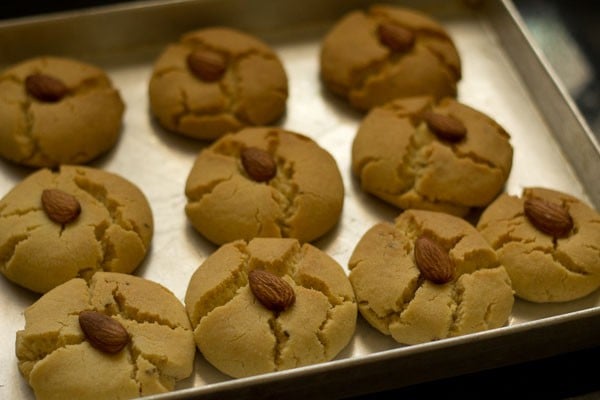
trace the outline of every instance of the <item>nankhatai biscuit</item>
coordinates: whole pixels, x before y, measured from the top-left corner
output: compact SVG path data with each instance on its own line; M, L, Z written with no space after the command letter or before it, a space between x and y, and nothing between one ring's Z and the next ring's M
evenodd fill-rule
M0 156L6 159L22 165L34 167L52 167L62 164L84 164L111 149L116 143L120 135L123 115L125 107L118 90L114 88L107 74L100 68L75 59L45 56L33 58L8 68L0 74Z
M193 327L196 344L205 359L222 372L233 377L242 377L289 369L331 360L349 343L355 331L357 308L352 288L342 267L324 252L309 244L301 245L296 239L278 238L256 238L249 242L237 241L223 245L203 262L192 276L185 296L185 305Z
M494 251L476 229L461 218L438 212L418 210L408 210L401 214L393 224L379 223L367 231L356 246L349 261L350 274L349 278L355 293L361 314L373 327L402 344L417 344L501 327L508 322L514 301L510 279L505 269L499 262Z
M556 190L537 187L524 188L521 196L504 194L487 207L480 218L477 228L497 252L499 260L507 269L517 296L533 302L560 302L573 300L587 295L600 287L600 214L576 197Z
M288 92L287 75L277 54L266 44L250 34L224 27L211 27L187 33L176 43L169 45L155 62L149 86L150 110L161 126L170 131L199 139L213 140L227 133L234 132L248 126L268 125L278 120L285 112Z

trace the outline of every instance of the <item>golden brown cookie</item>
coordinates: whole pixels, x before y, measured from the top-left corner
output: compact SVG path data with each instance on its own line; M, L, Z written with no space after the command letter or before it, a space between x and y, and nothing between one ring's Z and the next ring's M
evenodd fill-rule
M87 279L96 271L108 271L130 273L142 262L149 248L153 232L153 222L151 209L144 195L134 184L115 174L83 166L63 166L57 171L42 169L32 174L16 186L0 200L0 272L15 283L36 292L43 293L72 278L79 277Z
M353 143L352 152L352 172L359 179L362 189L402 209L414 208L446 212L463 217L472 207L483 207L490 203L502 190L511 170L513 150L507 132L490 117L451 98L447 98L437 103L427 96L397 100L371 110L361 123Z
M183 305L170 291L157 283L127 274L98 272L87 282L82 279L72 279L51 290L25 310L25 329L17 332L16 347L19 369L34 391L37 400L54 399L108 399L141 397L173 390L177 382L191 375L195 356L193 333Z
M260 40L246 33L223 27L211 27L188 33L182 36L179 42L168 46L156 61L149 86L150 108L160 124L168 130L199 139L215 139L226 133L238 131L244 127L271 124L281 117L285 111L288 91L287 78L283 65L273 50Z
M73 59L54 57L39 57L24 61L7 69L0 76L0 156L19 164L35 167L50 167L62 164L80 164L85 163L104 153L113 147L120 135L124 105L119 93L112 85L106 73L98 67Z
M309 244L300 245L297 240L280 238L257 238L249 242L237 241L222 246L204 261L191 278L185 298L186 309L192 323L196 343L205 358L220 371L234 377L241 377L288 369L331 360L348 344L355 330L357 308L351 286L341 266L326 254Z
M337 223L343 206L344 190L341 176L334 158L315 142L306 136L277 128L259 127L245 129L235 134L226 135L199 154L188 176L185 190L188 201L186 213L194 228L212 242L221 244L238 239L249 240L254 237L289 237L298 239L303 242L314 240L327 232Z
M587 295L600 287L600 214L582 201L568 194L545 188L525 188L521 197L503 194L488 207L481 216L477 228L497 252L500 262L504 264L511 278L517 296L530 301L542 303L570 301Z
M425 95L429 95L439 99L450 96L457 96L457 83L461 77L461 65L459 55L453 41L443 27L428 16L414 10L388 5L373 5L365 11L357 10L349 13L336 23L323 40L320 58L320 71L322 79L327 88L346 99L355 109L366 110L397 98Z
M460 218L437 212L417 210L409 210L401 214L393 224L381 223L374 226L362 237L354 250L349 262L350 276L361 314L374 328L404 344L415 344L497 328L506 324L511 313L514 299L509 277L503 266L499 264L494 251L475 228Z

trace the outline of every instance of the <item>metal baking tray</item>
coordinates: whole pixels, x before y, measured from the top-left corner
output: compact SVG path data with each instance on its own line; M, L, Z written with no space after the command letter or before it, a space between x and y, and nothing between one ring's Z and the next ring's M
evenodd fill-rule
M371 1L306 0L297 2L273 0L165 0L133 2L119 5L0 22L0 69L34 55L51 54L78 58L106 69L126 101L123 134L115 149L90 165L123 175L138 185L148 195L155 217L155 234L149 256L135 274L160 282L182 300L191 274L216 247L198 235L184 217L184 184L197 153L208 144L166 132L154 123L148 108L147 87L153 63L166 44L177 40L182 33L207 26L224 25L250 32L268 42L280 54L288 74L290 91L286 114L279 125L310 136L336 157L347 192L341 221L331 233L314 243L344 266L361 235L377 221L393 219L399 211L361 192L350 171L350 148L361 116L322 88L318 75L318 58L321 38L338 18L351 9L366 7ZM505 190L518 195L525 186L540 185L572 193L600 210L600 147L572 102L530 40L510 0L395 1L394 3L420 9L442 22L455 41L463 61L463 78L459 85L459 100L492 116L511 134L514 148L514 165ZM312 397L335 398L383 390L544 357L600 344L600 290L582 299L563 304L543 305L517 301L508 326L491 331L414 346L402 346L376 331L360 318L355 337L336 359L327 363L237 380L223 376L197 353L194 375L179 384L175 392L152 398L179 399L194 397L211 398L274 397L284 394L290 398ZM18 372L14 346L16 331L24 327L23 310L39 297L1 278L0 283L0 307L3 330L0 334L0 399L33 399L33 393ZM0 161L0 197L33 170Z

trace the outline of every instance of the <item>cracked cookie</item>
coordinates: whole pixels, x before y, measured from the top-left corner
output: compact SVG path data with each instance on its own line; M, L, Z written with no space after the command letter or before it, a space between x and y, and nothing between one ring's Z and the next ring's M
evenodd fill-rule
M37 400L52 399L115 399L140 397L173 390L177 382L191 375L196 351L192 330L184 306L170 291L159 284L142 278L120 273L97 272L88 282L78 278L67 281L45 294L25 311L25 328L16 333L16 352L19 370L32 388ZM105 344L123 336L123 348L109 352L97 345L97 338ZM89 312L101 317L91 324L84 324L82 316ZM114 331L111 326L120 326L124 333Z
M17 185L0 200L0 272L12 282L36 292L43 293L72 278L79 277L87 279L97 271L106 271L130 273L142 262L148 250L153 232L153 221L151 209L144 195L134 184L115 174L83 166L63 166L57 171L42 169L30 175Z
M193 327L197 347L211 364L224 373L233 377L243 377L288 369L331 360L347 345L354 334L357 312L353 291L342 267L326 254L310 244L301 245L296 239L276 238L257 238L247 242L239 240L222 246L205 260L194 273L187 289L185 305Z
M511 313L514 300L510 279L505 269L498 261L494 251L474 227L458 217L434 211L408 210L401 214L393 224L379 223L367 231L356 246L349 261L350 274L349 278L356 296L360 313L374 328L403 344L417 344L497 328L506 324ZM450 274L439 274L446 271Z
M124 105L119 93L113 86L107 74L101 69L74 59L54 57L37 57L6 69L0 76L0 156L6 159L22 165L33 167L51 167L63 164L83 164L106 152L114 146L120 135Z
M427 16L414 10L386 5L373 5L366 11L358 10L348 13L332 28L323 40L320 57L320 72L322 80L328 89L347 100L352 106L360 110L366 110L397 98L425 95L429 95L439 99L446 97L455 97L457 92L457 83L461 77L461 64L458 52L451 38L441 25Z
M168 130L199 139L213 140L227 133L237 131L247 126L267 125L273 123L284 114L288 94L287 77L281 61L271 48L257 38L239 31L222 27L214 27L191 32L182 36L179 42L171 45L161 54L155 64L149 86L150 109L161 125Z
M477 228L497 252L499 260L507 269L518 297L537 303L570 301L587 295L600 288L600 214L579 199L565 193L545 188L534 187L524 189L521 197L504 194L487 207L480 218Z
M471 208L487 206L502 190L511 170L513 150L509 141L510 137L501 126L488 116L453 99L447 98L437 103L430 97L416 97L397 100L371 110L363 120L354 139L352 149L352 172L360 181L362 189L385 201L403 209L417 208L444 212L459 216L465 216Z
M238 239L249 240L254 237L292 237L304 242L314 240L329 231L338 221L342 210L344 195L342 179L335 160L329 153L308 137L278 128L257 127L244 129L238 133L226 135L201 152L197 158L187 179L185 192L188 199L185 211L194 228L212 242L222 244Z

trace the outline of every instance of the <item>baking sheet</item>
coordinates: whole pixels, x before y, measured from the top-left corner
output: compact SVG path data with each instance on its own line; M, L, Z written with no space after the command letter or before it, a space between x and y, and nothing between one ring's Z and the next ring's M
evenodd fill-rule
M224 0L142 2L0 23L0 69L33 55L51 54L75 57L106 69L127 105L121 139L112 151L89 165L123 175L141 188L150 200L155 219L155 231L151 250L136 274L164 284L182 301L191 273L217 248L198 235L184 217L184 184L197 153L208 144L163 131L153 120L148 111L147 87L154 61L166 44L177 39L181 33L211 25L226 25L255 34L271 45L281 57L288 75L290 90L286 114L278 125L309 136L334 155L343 176L346 195L341 221L333 231L314 243L345 267L352 251L361 235L379 220L391 221L400 211L360 191L350 171L350 146L362 116L323 89L318 77L318 57L321 37L344 12L373 2L311 0L300 2ZM459 100L492 116L510 133L514 152L513 168L505 190L518 195L523 187L541 185L570 193L600 209L597 181L600 153L588 130L529 43L511 14L510 2L484 1L474 8L461 1L397 1L393 3L421 9L441 21L455 41L463 62L463 78L459 85ZM517 300L507 328L415 346L402 346L371 328L359 317L357 332L348 347L332 362L256 377L234 380L218 372L197 353L194 375L179 384L177 392L155 398L181 398L201 394L207 397L273 396L285 392L289 397L312 396L334 397L399 386L523 360L597 344L600 331L600 295L598 291L585 298L564 304L540 305ZM23 310L39 297L0 278L0 304L4 329L0 337L0 398L33 399L32 392L18 372L14 348L15 332L24 327ZM33 170L0 161L0 197ZM564 143L578 143L577 149L567 149ZM554 124L559 114L562 126ZM568 122L568 132L561 129Z

